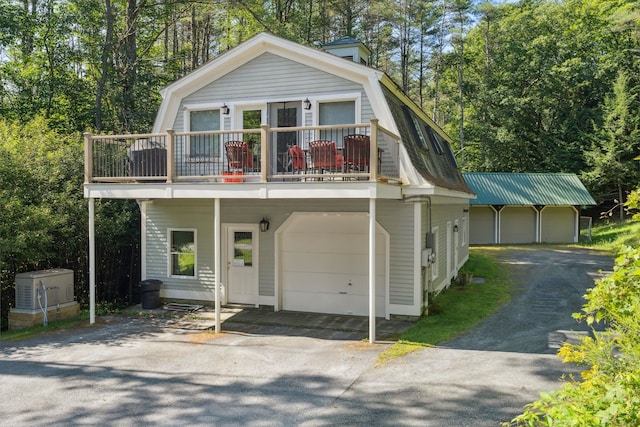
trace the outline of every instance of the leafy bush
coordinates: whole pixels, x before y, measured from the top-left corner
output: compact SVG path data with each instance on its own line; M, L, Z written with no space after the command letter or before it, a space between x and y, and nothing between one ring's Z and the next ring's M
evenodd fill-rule
M542 394L540 399L525 408L525 412L512 421L512 425L545 426L636 426L640 424L640 248L625 246L615 261L614 271L597 282L585 297L586 301L580 313L575 313L574 317L591 325L598 323L606 325L606 333L594 332L594 337L588 337L578 344L565 344L558 353L565 361L588 367L581 374L581 379L570 378L561 390ZM630 207L638 207L638 193L628 203Z

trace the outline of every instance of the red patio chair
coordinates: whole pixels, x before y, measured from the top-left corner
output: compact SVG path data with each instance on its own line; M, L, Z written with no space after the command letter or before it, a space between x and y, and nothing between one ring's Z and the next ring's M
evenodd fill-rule
M288 153L291 161L291 165L294 172L304 171L307 167L306 163L305 154L303 150L296 145L292 145L294 146L289 147Z
M350 170L359 171L368 171L370 164L370 136L354 134L356 135L348 135L344 137L344 145L343 154L345 163Z
M309 143L309 150L314 170L321 173L325 171L334 172L342 171L343 159L342 154L337 153L336 145L334 141L322 140L317 140Z
M230 141L225 143L225 147L229 171L237 170L241 170L243 173L253 169L253 158L249 151L247 143L242 141Z

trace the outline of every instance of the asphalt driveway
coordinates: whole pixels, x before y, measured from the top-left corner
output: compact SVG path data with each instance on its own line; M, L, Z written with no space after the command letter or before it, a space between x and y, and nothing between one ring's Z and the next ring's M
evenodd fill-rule
M264 326L215 335L191 322L172 323L163 318L117 316L100 318L97 325L51 334L16 343L0 342L0 415L3 425L19 426L34 425L196 425L307 426L332 425L427 426L495 426L517 414L525 404L536 398L539 392L557 387L559 377L570 369L553 354L562 339L573 336L568 331L584 328L569 316L582 305L581 297L601 270L611 269L611 258L582 250L521 248L504 254L520 284L509 304L468 334L438 347L425 349L378 367L375 359L389 344L370 344L354 339L338 339L334 336L306 335L297 327Z

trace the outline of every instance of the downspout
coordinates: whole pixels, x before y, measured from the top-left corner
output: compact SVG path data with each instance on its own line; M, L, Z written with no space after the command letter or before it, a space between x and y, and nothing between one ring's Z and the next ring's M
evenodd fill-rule
M428 295L433 291L432 288L431 270L432 266L430 263L429 267L425 267L425 276L427 296L424 297L425 306L428 306ZM432 233L432 204L431 197L427 195L426 204L427 202L428 220L428 233ZM435 248L432 248L433 253L435 253ZM426 240L425 242L425 248L426 246Z

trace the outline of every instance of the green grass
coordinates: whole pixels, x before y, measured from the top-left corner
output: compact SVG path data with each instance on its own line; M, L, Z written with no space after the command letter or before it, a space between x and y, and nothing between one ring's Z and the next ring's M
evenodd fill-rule
M82 311L79 317L55 321L50 321L47 326L40 325L35 327L12 331L3 331L0 335L0 341L10 341L8 342L24 340L41 334L45 334L54 331L67 329L76 327L85 322L89 319L89 313L86 311Z
M616 254L621 246L626 245L638 246L640 243L640 222L625 221L625 222L606 220L593 225L592 232L592 241L581 243L580 246L586 247L611 253Z
M452 338L471 328L488 316L496 311L501 304L509 300L512 286L508 269L505 265L499 263L495 257L487 252L503 250L499 247L477 247L471 248L469 259L460 272L472 273L474 277L483 277L486 283L465 285L453 285L448 289L443 291L429 303L429 316L420 318L414 326L401 335L398 341L386 351L379 356L378 362L382 364L386 361L438 343Z

